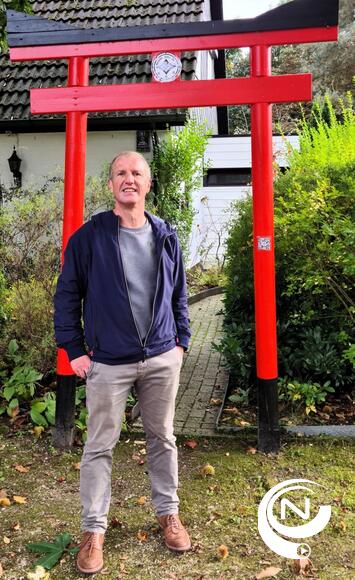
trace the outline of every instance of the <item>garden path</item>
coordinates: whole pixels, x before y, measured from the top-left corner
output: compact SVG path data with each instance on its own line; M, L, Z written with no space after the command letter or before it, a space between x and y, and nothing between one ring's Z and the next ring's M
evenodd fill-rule
M221 294L205 298L189 306L192 335L191 344L188 352L184 357L184 361L180 377L180 385L177 398L175 420L175 433L190 435L213 435L217 434L215 429L217 417L228 382L228 373L222 365L222 355L213 349L212 343L218 343L221 335L223 316L222 312L223 306Z
M192 335L189 350L185 355L180 377L180 384L176 402L175 425L175 434L181 434L195 436L210 436L217 435L216 424L218 414L228 382L228 373L222 365L222 355L213 349L212 343L218 343L221 336L223 318L222 309L222 297L220 294L207 297L189 306ZM133 424L133 430L143 430L140 418Z

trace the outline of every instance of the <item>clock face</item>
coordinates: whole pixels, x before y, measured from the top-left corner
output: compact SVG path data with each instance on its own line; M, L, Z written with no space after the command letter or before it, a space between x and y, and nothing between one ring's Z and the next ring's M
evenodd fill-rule
M180 75L182 69L182 65L181 61L178 57L171 53L161 53L152 59L152 73L155 80L159 82L171 82L177 79Z

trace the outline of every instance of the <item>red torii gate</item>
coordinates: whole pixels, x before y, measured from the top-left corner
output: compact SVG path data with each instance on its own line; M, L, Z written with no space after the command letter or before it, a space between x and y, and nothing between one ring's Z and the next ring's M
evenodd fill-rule
M258 446L262 452L274 452L279 450L279 431L277 401L277 351L273 216L272 103L312 100L311 75L307 74L271 76L271 46L278 45L338 40L338 0L295 0L252 19L101 29L80 29L67 25L12 11L7 11L10 57L12 61L31 60L68 59L68 86L64 88L31 89L31 112L36 114L53 113L67 113L66 137L64 203L63 254L69 237L83 223L87 122L87 112L235 105L251 104L254 262L257 379L258 387ZM163 51L177 55L184 51L234 48L251 47L250 77L245 78L184 81L178 78L172 82L109 86L89 86L89 57L150 54L154 57ZM76 379L64 350L59 349L57 368L57 404L55 442L58 446L67 447L72 443Z

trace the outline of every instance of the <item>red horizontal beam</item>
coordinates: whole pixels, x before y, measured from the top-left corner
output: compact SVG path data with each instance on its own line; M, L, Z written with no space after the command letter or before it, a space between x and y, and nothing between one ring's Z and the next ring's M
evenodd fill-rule
M35 114L76 112L99 112L108 111L198 107L249 104L264 102L273 103L312 100L312 83L310 74L302 75L283 75L272 77L267 77L205 80L201 81L177 81L170 83L148 83L101 86L31 89L31 112Z
M270 46L329 41L336 41L338 37L338 26L323 27L247 33L224 34L204 36L125 41L44 46L10 48L10 59L14 61L59 59L68 58L76 56L89 57L142 54L150 54L154 52L175 51L188 51L245 47L260 45Z

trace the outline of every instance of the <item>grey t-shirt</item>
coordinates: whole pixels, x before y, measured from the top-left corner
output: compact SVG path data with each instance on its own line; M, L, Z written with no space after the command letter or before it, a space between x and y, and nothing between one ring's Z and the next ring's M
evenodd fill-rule
M141 339L144 340L150 327L152 316L152 311L157 279L157 268L156 245L151 225L148 220L141 228L130 228L120 227L119 239L122 258L127 281L129 296L132 308L133 314Z

